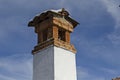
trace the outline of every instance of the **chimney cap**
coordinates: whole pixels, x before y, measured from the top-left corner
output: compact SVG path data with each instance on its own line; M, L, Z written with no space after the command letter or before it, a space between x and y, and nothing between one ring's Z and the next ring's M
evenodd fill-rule
M31 20L28 24L28 26L34 26L44 20L44 18L46 18L47 16L51 16L47 14L51 13L53 15L57 15L63 17L69 22L73 25L74 29L79 23L73 19L69 16L69 12L67 11L63 8L62 9L56 10L51 10L45 11L42 13L37 15L32 19L34 20Z

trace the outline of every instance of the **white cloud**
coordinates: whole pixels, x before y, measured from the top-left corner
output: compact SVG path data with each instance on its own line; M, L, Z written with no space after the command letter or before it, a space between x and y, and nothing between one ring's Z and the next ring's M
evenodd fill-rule
M120 10L119 5L120 1L114 0L102 0L104 5L106 6L107 10L112 16L115 20L116 22L116 27L115 25L116 29L118 27L120 27L120 17L119 13L120 15Z
M3 80L16 80L16 79L9 77L6 75L7 76L0 74L0 79Z
M97 76L93 74L92 73L87 71L87 68L82 68L84 67L77 66L77 72L78 80L107 80L103 77Z
M109 35L108 36L108 37L114 45L118 45L119 47L120 43L120 33L118 36L116 32L115 32Z
M76 30L79 31L76 35L72 36L72 41L76 41L76 43L75 44L79 46L77 46L78 50L78 52L80 51L84 53L80 53L88 57L93 59L97 59L99 61L97 62L103 61L107 63L113 64L119 66L120 66L120 63L118 61L120 60L118 56L120 56L120 38L120 10L119 5L120 1L116 0L108 0L94 1L94 0L86 2L88 0L80 0L85 4L83 4L78 7L82 12L80 13L84 12L85 13L81 15L85 17L86 15L85 10L87 13L87 10L89 15L90 13L91 17L89 19L88 15L86 20L85 18L85 21L86 22L95 18L96 19L92 22L90 24L89 28L85 28L87 29L81 34L82 30ZM102 36L96 38L95 39L94 34L97 35L97 33L93 32L94 31L99 32L99 29L97 30L93 29L91 25L94 25L97 21L97 20L101 19L101 16L103 21L99 21L95 27L97 27L103 27L103 31L101 30L100 34L102 34ZM107 24L109 24L114 23L115 20L115 24L116 25L105 25L101 26L100 23ZM89 38L85 38L87 37L85 36L92 33L88 32L92 29L93 31L91 32L95 33L89 36L87 36ZM114 21L112 22L107 22L107 18L106 20L107 17L113 17L108 19L112 19L109 21ZM104 29L104 27L108 28L109 32L105 32ZM81 25L77 27L86 27L84 26L83 25L84 23L81 23ZM90 41L89 37L91 37L92 35L92 39ZM110 15L108 16L102 17L105 15ZM97 15L97 18L94 17ZM114 30L112 30L113 28L114 26ZM75 3L78 4L80 3ZM96 12L95 14L93 13ZM102 16L99 15L101 14ZM87 23L85 23L86 24L87 26ZM79 29L81 28L76 28ZM77 4L76 6L78 6ZM105 19L106 21L104 21ZM107 27L105 26L109 26ZM84 6L86 7L83 7ZM101 59L98 59L99 58Z
M37 10L39 11L51 8L56 8L60 7L60 8L64 7L71 11L73 14L70 15L74 16L84 22L80 24L85 24L87 25L96 23L96 17L99 18L99 14L104 8L105 6L109 14L111 14L111 15L116 22L115 29L113 33L108 35L108 37L111 41L111 42L119 47L120 41L120 35L117 33L120 31L119 26L120 28L120 8L118 8L118 6L119 2L114 0L101 0L104 5L103 6L99 5L102 3L98 3L101 1L93 0L75 0L77 1L69 0L62 0L58 1L54 0L47 2L45 1L47 0L41 0L35 1L29 0L23 0L19 1L15 0L7 1L9 0L0 0L0 7L1 13L6 14L4 18L0 20L0 26L1 24L0 31L0 40L4 39L3 40L2 42L0 41L1 45L5 40L6 45L7 44L10 42L7 43L8 38L11 37L13 37L9 35L13 32L15 32L13 35L15 34L26 35L26 32L20 27L26 26L27 29L27 27L24 22L23 18L29 16L32 12L32 15L37 13ZM18 59L16 61L15 56L11 57L1 58L0 61L0 69L6 72L5 73L4 75L3 72L0 71L0 79L3 80L29 80L31 79L32 67L31 61L33 61L29 58L24 57L18 57L17 55ZM86 53L87 54L83 53L84 54L87 56L94 58L99 58L106 60L110 63L113 64L117 63L120 64L118 61L119 61L119 54L119 50L115 51L115 50L105 45L100 45L99 42L101 43L103 41L104 43L104 40L98 41L100 40L94 40L92 41L84 39L84 38L79 40L78 38L83 36L79 35L81 36L77 36L75 41L78 40L77 42L81 44L80 45L76 43L76 44L80 46L78 48L84 51L85 49ZM83 68L78 69L78 80L83 80L87 79L96 80L105 80L104 78L93 75L85 69ZM114 73L114 71L112 70L104 69L102 69L107 71L105 72L109 72ZM7 76L6 74L7 72L14 75L16 76ZM31 36L28 32L27 34L27 39L29 35L30 36ZM88 24L89 21L92 21L93 19L93 22ZM57 5L58 6L54 6L53 3ZM15 17L16 15L19 16L21 16L19 17ZM33 13L34 10L36 10L36 12ZM87 27L91 27L93 26L89 26ZM7 38L3 38L5 37L9 37ZM99 65L99 60L98 63ZM11 12L11 16L10 14Z
M102 71L107 73L110 74L115 75L113 74L118 74L118 72L116 70L107 68L100 68L101 71L102 69Z
M18 55L16 56L12 55L14 56L4 57L3 56L0 60L0 80L32 80L32 59L29 55L25 56Z
M102 1L104 5L107 9L108 13L111 14L111 15L115 21L116 24L115 24L113 33L109 34L108 37L114 45L120 45L120 10L119 5L120 1L116 0L102 0Z

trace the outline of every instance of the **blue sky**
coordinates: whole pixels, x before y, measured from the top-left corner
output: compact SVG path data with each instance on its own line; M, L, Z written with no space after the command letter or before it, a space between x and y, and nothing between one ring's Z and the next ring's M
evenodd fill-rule
M77 50L76 59L77 57L77 66L78 80L111 80L112 78L120 76L120 23L120 8L118 7L120 3L120 0L58 0L60 1L54 0L18 0L0 0L0 80L32 80L32 58L31 51L35 45L36 45L37 41L36 35L33 28L28 28L27 25L30 19L34 17L35 15L47 10L52 9L59 9L64 7L65 8L70 12L70 16L74 18L77 21L81 24L77 26L74 31L71 35L71 41L75 46Z

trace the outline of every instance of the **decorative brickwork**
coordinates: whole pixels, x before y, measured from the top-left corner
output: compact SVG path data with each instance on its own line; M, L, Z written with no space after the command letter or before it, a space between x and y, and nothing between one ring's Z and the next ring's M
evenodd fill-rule
M71 24L63 18L59 18L53 17L53 25L57 25L58 27L62 28L71 32L73 32L73 28L72 24Z
M67 43L70 43L70 33L71 32L67 31L65 33L65 38Z
M53 37L54 39L58 39L58 27L57 26L53 26Z
M52 38L46 41L41 43L34 47L34 50L31 52L34 54L43 49L51 45L52 45L66 49L73 52L74 53L76 53L76 50L73 45L70 44L61 40L57 40Z
M28 26L34 26L35 28L35 33L37 33L38 37L38 42L37 46L35 46L33 51L31 52L34 54L43 49L51 45L52 45L66 49L73 52L74 53L76 53L76 51L73 45L70 44L70 33L74 31L73 30L76 26L79 23L77 22L71 18L70 19L69 14L66 10L62 9L62 11L56 12L48 11L39 15L40 16L35 16L35 18L31 21L29 22Z

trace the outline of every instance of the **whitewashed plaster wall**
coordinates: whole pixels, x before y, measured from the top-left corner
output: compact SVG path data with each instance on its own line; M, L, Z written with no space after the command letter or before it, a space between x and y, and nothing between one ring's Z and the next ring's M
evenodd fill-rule
M48 47L35 54L34 53L33 60L33 80L54 80L54 47L50 46L51 47Z
M54 77L55 79L53 80L77 80L76 77L77 77L76 74L76 63L75 54L74 53L64 49L56 47L54 47L54 67L55 71L54 69L55 73Z
M33 63L33 80L77 80L76 77L77 77L76 74L76 67L75 54L67 50L57 47L53 46L50 46L42 50L36 54L34 54L33 59L34 60Z

